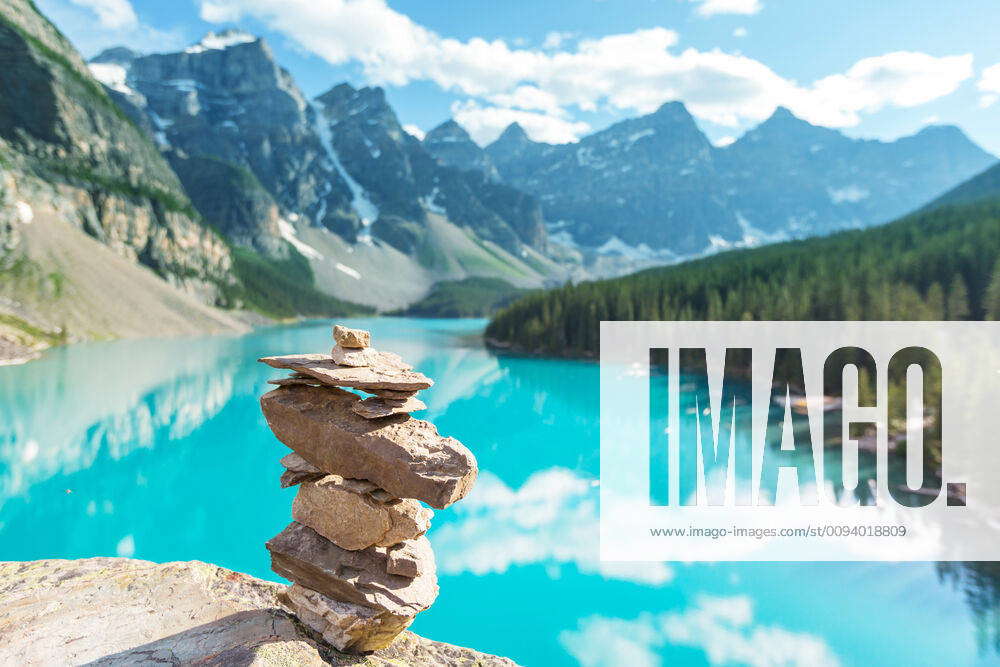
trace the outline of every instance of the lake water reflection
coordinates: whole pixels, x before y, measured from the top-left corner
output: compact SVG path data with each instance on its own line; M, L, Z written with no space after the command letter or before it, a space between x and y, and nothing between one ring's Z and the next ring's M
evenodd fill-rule
M423 397L429 409L421 415L474 450L482 469L478 485L466 500L436 514L430 537L436 549L442 593L435 606L418 618L412 629L432 638L505 655L527 665L882 664L997 665L988 639L997 597L990 568L951 570L964 586L941 580L934 564L685 565L600 563L597 556L599 442L597 365L583 362L494 357L475 343L482 321L354 320L351 325L372 329L376 346L395 351L437 382ZM277 372L254 362L262 355L325 350L330 347L329 322L262 329L245 336L82 344L54 351L30 365L0 369L0 559L73 558L116 554L158 561L199 559L274 580L263 543L287 524L294 491L278 488L279 458L288 451L269 434L257 401Z

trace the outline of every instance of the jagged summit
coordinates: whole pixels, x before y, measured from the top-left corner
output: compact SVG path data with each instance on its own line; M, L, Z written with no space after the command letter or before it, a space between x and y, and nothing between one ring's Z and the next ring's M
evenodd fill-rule
M511 143L532 142L530 137L519 123L516 121L507 126L494 143Z
M386 100L385 91L380 86L355 88L346 82L337 85L317 97L315 101L324 107L328 118L334 121L342 121L354 116L376 117L402 131L395 113Z
M200 53L211 50L224 50L235 46L262 41L262 38L256 36L244 31L236 29L228 29L217 33L213 31L208 32L200 41L184 50L187 53Z
M460 141L471 141L471 137L467 131L458 123L453 119L448 119L427 133L424 140L425 144L429 142L462 140Z
M483 172L489 180L496 182L501 180L499 175L492 161L483 148L474 141L464 127L451 118L444 122L426 134L422 145L442 164L464 170L478 170Z
M657 110L647 117L661 120L679 120L694 119L683 102L675 100L663 103Z

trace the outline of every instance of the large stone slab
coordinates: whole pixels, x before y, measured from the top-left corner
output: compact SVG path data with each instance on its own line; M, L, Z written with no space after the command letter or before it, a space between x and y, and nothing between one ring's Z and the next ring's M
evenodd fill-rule
M429 528L433 512L414 499L393 499L387 502L378 500L372 493L380 490L374 484L361 480L347 480L335 474L320 479L306 481L300 487L292 506L293 519L311 528L340 547L350 550L358 550L373 546L391 546L423 535Z
M282 609L281 595L288 587L201 562L155 563L131 559L102 557L79 560L48 560L24 562L0 562L0 665L122 665L153 664L176 665L335 666L398 667L402 665L456 665L511 666L509 660L422 638L406 631L390 646L362 659L337 651Z
M325 472L347 478L367 479L398 498L417 498L433 507L441 509L465 496L473 485L477 474L477 463L471 452L455 439L440 436L433 424L404 415L398 415L376 420L365 419L351 410L360 397L344 390L296 386L278 388L261 397L262 411L275 436L307 461Z
M358 604L400 616L412 616L428 608L438 596L437 581L433 566L425 569L425 573L412 578L389 573L389 558L386 547L374 547L357 551L346 550L329 541L307 526L294 521L266 544L272 558L272 570L293 582L338 600ZM426 536L416 539L426 541Z
M274 368L289 369L316 379L323 384L334 387L348 387L370 392L374 390L417 391L426 389L433 385L433 381L420 373L413 371L396 356L381 351L378 363L365 367L351 367L338 365L327 355L311 354L265 357L257 360Z
M294 583L284 594L288 609L302 622L322 636L324 640L338 650L353 653L375 651L389 646L413 621L414 616L398 616L363 606L333 599Z

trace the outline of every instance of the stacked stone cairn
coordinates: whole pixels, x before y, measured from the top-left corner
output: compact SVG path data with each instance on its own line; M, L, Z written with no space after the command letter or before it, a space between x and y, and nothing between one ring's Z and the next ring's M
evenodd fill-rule
M434 556L426 535L433 512L421 503L441 510L465 496L475 482L478 468L473 454L454 438L442 437L431 423L411 417L409 413L427 408L415 395L433 382L404 362L398 355L370 348L370 332L338 326L333 331L336 344L330 355L312 354L260 358L259 362L294 372L290 377L269 381L279 386L260 398L264 416L276 437L294 451L283 458L282 488L299 485L292 507L292 523L267 543L275 572L293 582L284 597L290 611L338 650L359 654L388 646L439 595ZM371 394L366 399L348 389Z

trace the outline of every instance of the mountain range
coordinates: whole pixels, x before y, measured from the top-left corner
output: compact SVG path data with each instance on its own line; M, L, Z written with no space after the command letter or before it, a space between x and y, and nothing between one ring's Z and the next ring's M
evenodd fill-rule
M532 141L518 124L510 125L494 143L480 149L450 121L428 134L424 145L442 161L462 168L495 170L501 180L538 197L553 241L606 254L615 253L661 262L724 249L804 237L887 222L914 209L997 161L953 126L930 126L913 135L892 142L852 139L838 131L809 124L782 108L729 146L714 147L681 102L669 102L650 115L622 121L571 144L553 145Z
M285 257L289 244L309 260L319 288L341 298L385 309L403 306L423 296L435 282L477 276L500 278L518 286L537 287L560 269L546 255L546 234L537 200L476 171L466 172L440 163L401 126L382 89L340 84L308 101L287 71L280 67L263 39L232 30L209 36L178 53L141 55L120 47L106 50L91 60L90 69L133 120L158 144L187 190L195 207L233 242L274 258Z
M842 231L828 236L730 251L672 266L652 268L625 276L599 281L589 281L524 296L497 312L486 329L487 340L497 347L547 355L596 357L599 352L601 320L762 320L823 321L884 320L1000 320L1000 165L994 165L909 215L877 228Z
M485 285L491 303L503 302L503 292L634 270L718 250L877 224L925 203L995 162L954 127L932 127L894 142L864 141L805 123L783 110L727 147L713 146L681 103L669 103L647 116L625 120L568 145L536 143L515 123L485 149L452 119L418 139L405 131L381 88L339 84L309 100L262 39L240 31L212 33L180 52L145 54L121 47L109 48L86 64L62 34L27 0L10 0L0 7L0 83L5 93L0 102L0 316L51 337L76 338L242 328L247 318L403 310L429 295L459 294L469 304Z

